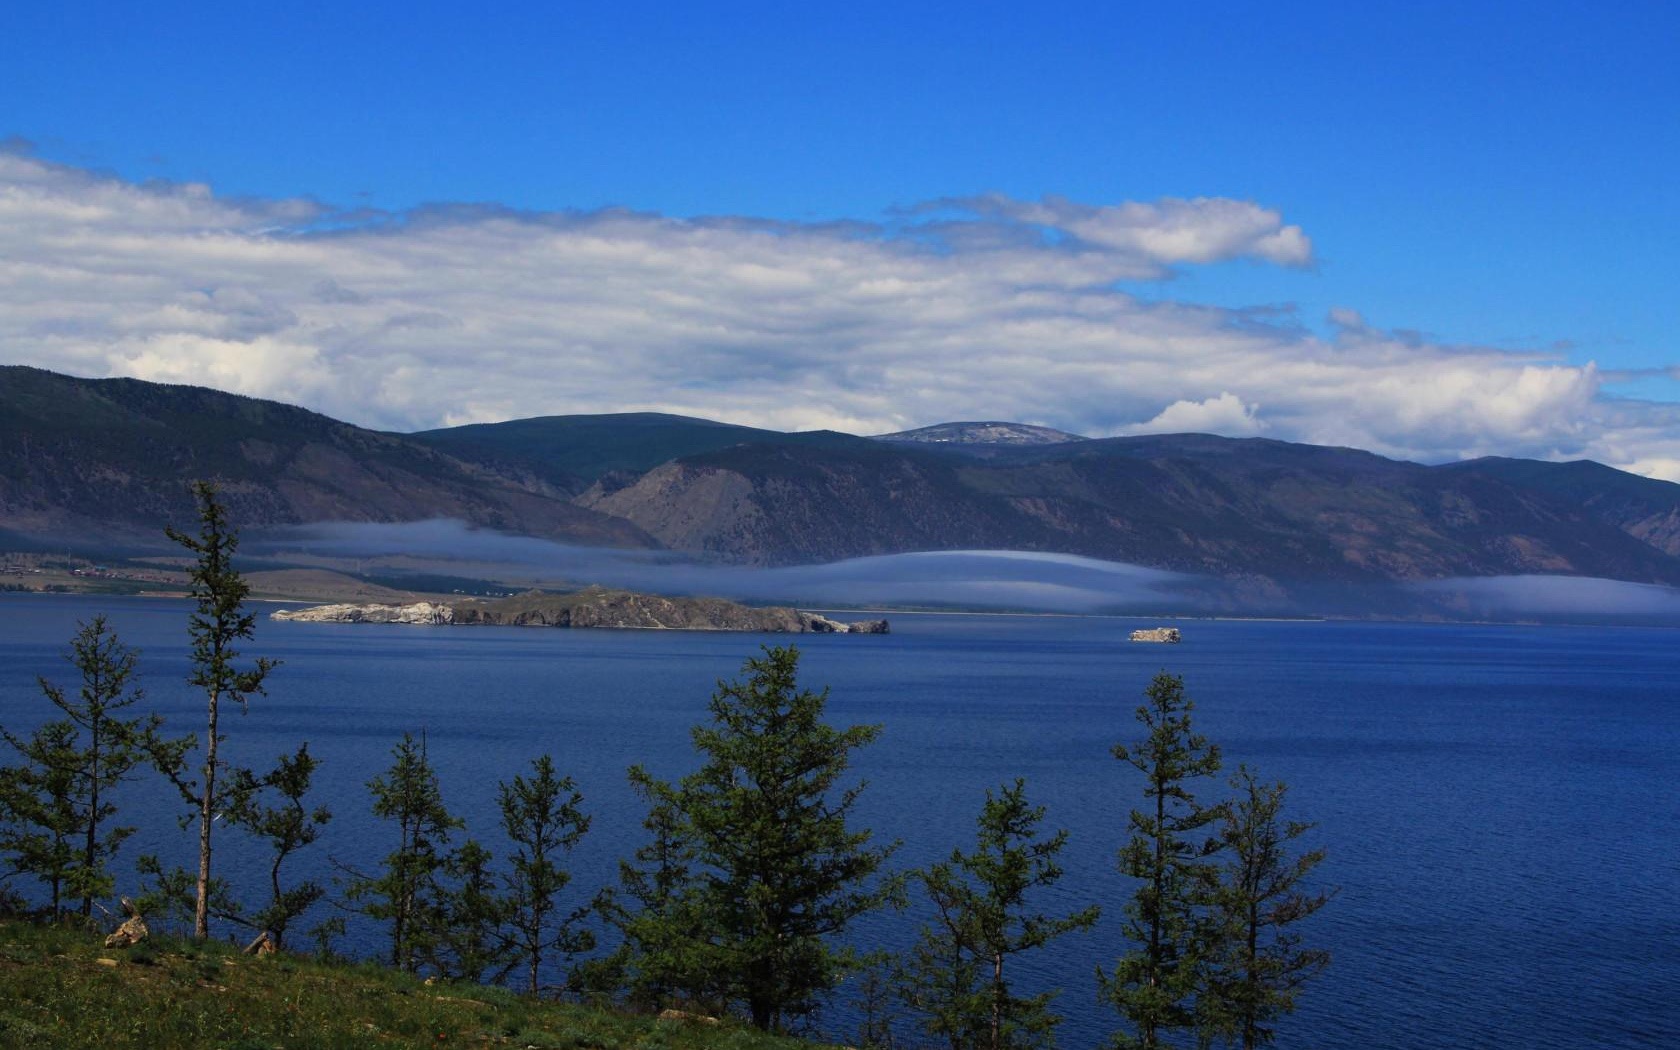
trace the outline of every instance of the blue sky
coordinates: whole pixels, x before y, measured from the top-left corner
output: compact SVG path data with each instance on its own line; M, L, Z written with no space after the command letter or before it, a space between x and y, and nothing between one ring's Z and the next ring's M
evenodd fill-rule
M1330 310L1355 311L1390 344L1540 353L1571 367L1596 362L1595 398L1677 401L1680 325L1680 6L1656 3L1262 4L564 4L56 4L10 12L0 42L0 136L17 136L30 158L140 186L152 178L207 185L219 200L309 198L340 209L366 206L397 214L430 202L480 202L536 213L617 206L674 218L886 222L917 203L995 193L1020 202L1055 196L1090 206L1206 197L1253 203L1311 238L1311 262L1286 264L1239 249L1114 277L1113 286L1144 304L1221 309L1331 339ZM1018 413L1114 433L1132 424L1034 401ZM838 412L841 419L926 422L921 405ZM1511 452L1572 455L1568 440L1510 441ZM492 397L457 418L526 409ZM393 407L378 421L426 423L425 412ZM1264 415L1279 393L1234 394ZM1310 427L1278 423L1276 436L1324 437ZM1205 404L1224 390L1185 389L1186 403ZM718 377L684 376L686 385L719 389ZM1442 454L1392 441L1386 452ZM1625 462L1660 457L1661 449L1624 453ZM75 358L70 370L96 372L95 358ZM648 407L634 392L621 407Z

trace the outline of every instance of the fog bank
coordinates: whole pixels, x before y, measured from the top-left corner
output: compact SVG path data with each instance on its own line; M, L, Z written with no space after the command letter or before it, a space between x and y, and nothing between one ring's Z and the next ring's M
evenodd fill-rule
M580 547L472 528L458 521L437 520L402 524L320 524L253 533L244 546L249 554L282 561L299 555L373 560L399 555L441 562L434 571L491 578L510 572L556 584L595 584L668 594L711 595L745 601L862 606L875 604L1069 612L1168 611L1199 603L1196 594L1216 582L1203 577L1070 555L1006 551L955 551L894 554L791 567L753 568L705 562L680 553Z
M560 589L593 584L671 595L702 595L815 608L883 606L1155 615L1235 615L1660 624L1680 626L1680 588L1604 579L1537 575L1444 579L1411 583L1231 580L1064 554L987 550L904 553L775 568L739 567L680 552L581 547L479 529L451 519L398 524L332 523L254 531L246 537L245 553L282 565L332 559L331 567L380 575L439 574Z

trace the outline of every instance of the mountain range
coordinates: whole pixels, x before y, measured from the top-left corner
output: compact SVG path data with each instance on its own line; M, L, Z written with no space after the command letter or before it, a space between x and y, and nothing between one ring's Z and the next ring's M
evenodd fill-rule
M675 550L743 565L781 566L914 551L997 549L1071 554L1268 585L1349 584L1528 574L1589 576L1644 583L1680 584L1680 487L1589 462L1556 463L1495 457L1434 466L1398 461L1354 449L1188 434L1095 439L1008 422L949 423L897 434L861 437L829 431L788 433L653 413L556 416L401 434L368 430L287 405L198 388L122 379L81 379L21 366L0 367L0 525L15 546L68 535L112 543L154 540L164 524L191 521L190 479L216 480L236 521L249 528L319 522L398 522L452 517L478 526L585 546Z

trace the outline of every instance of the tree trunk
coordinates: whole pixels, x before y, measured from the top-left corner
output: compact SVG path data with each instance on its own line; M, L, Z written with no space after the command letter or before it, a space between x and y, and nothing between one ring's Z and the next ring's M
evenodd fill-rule
M89 887L96 859L97 841L97 827L99 811L99 766L100 744L99 722L96 717L90 729L91 740L90 759L90 798L88 810L86 834L83 853L84 887ZM80 911L84 919L91 918L92 898L91 890L84 889ZM93 690L98 693L98 682L96 677Z
M994 952L993 959L994 974L990 1031L990 1050L1001 1050L1001 1028L1002 1000L1004 989L1002 976L1003 964L1003 954Z
M199 864L197 880L193 939L200 941L208 940L208 901L211 864L211 836L213 817L214 791L217 763L219 693L211 692L209 702L204 785L200 807Z

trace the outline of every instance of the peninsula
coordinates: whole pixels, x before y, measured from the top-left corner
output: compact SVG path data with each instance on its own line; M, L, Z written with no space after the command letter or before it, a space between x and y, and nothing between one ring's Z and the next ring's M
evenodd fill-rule
M846 623L787 607L751 607L717 598L666 597L591 586L575 593L557 594L536 591L494 601L467 599L451 604L428 602L409 604L336 604L273 612L270 618L286 622L388 623L430 626L468 625L735 631L777 633L832 633L887 634L890 626L885 619Z

